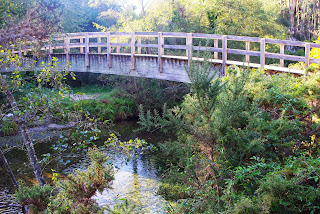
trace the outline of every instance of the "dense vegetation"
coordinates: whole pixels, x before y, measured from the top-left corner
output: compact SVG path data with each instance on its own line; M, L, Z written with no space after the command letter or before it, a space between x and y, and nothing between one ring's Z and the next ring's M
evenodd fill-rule
M164 184L159 188L159 193L171 200L178 200L179 205L169 210L174 213L272 213L289 212L315 213L319 211L319 146L319 89L320 77L318 72L308 77L301 77L297 78L287 74L267 75L260 71L235 68L229 68L226 77L214 80L208 71L208 67L202 66L201 70L196 66L191 70L192 86L192 93L187 95L181 105L170 109L164 108L163 114L146 112L140 107L140 123L144 129L160 128L164 130L175 130L178 136L178 141L163 144L161 148L167 159L169 167L164 171Z

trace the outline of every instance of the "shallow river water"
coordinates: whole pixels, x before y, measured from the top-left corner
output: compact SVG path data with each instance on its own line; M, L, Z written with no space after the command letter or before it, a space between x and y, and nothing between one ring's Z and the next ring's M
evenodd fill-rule
M157 169L161 163L159 163L159 155L155 154L153 155L139 155L129 161L125 161L125 157L110 155L110 159L115 171L115 180L113 181L111 189L105 189L102 193L98 193L95 198L100 206L110 205L112 208L115 204L123 202L126 198L130 203L135 205L135 213L165 213L164 209L168 206L166 201L160 196L156 194L160 183ZM168 135L165 136L159 133L140 133L138 134L131 132L138 127L134 121L124 121L116 124L112 129L121 135L119 138L123 140L133 139L137 137L144 139L151 143L156 144L161 141L168 140ZM32 172L28 166L26 157L23 151L14 150L6 154L6 156L12 167L12 168L18 179L21 178L25 180L34 181ZM1 162L0 167L0 206L11 204L16 204L11 196L14 191L11 181L4 167ZM67 167L58 171L58 172L65 175L72 172L75 168L85 168L86 160L83 159L74 161ZM36 144L35 148L38 153L46 153L50 151L48 143ZM0 213L21 213L19 209L12 207L5 208L0 208ZM46 176L50 177L49 172Z

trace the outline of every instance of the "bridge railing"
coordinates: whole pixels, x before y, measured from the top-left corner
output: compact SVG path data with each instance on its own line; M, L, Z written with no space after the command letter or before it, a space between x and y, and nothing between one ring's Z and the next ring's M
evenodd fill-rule
M223 68L228 65L245 65L256 68L263 68L276 71L289 72L303 74L303 70L290 69L285 67L285 60L300 62L304 62L306 68L312 63L319 63L320 59L310 58L310 50L313 48L320 48L320 44L296 41L239 36L193 33L159 32L85 32L83 33L73 33L54 35L47 42L42 49L47 52L50 58L52 54L62 53L66 55L68 62L70 54L77 53L85 55L86 66L90 66L89 55L93 53L89 49L95 49L95 53L100 54L107 54L108 65L111 67L111 59L112 55L126 55L131 57L131 68L135 70L135 57L155 57L158 59L159 71L162 72L162 63L163 59L168 58L184 60L190 60L195 59L192 55L193 51L206 51L213 52L211 62L221 64ZM301 56L290 55L285 53L285 46L299 47L304 49L305 55ZM239 41L245 43L245 49L233 49L227 46L232 41ZM165 44L165 39L169 38L181 38L185 40L185 44ZM200 39L213 40L213 46L197 46L195 39ZM32 50L32 46L26 46L12 51L25 55ZM185 51L185 55L165 55L165 49ZM228 58L230 54L241 55L245 57L245 61L233 61ZM266 45L278 45L279 49L278 53L270 52L266 52ZM280 63L277 65L266 65L266 58L277 59ZM142 48L147 49L156 49L157 53L142 54ZM260 57L260 63L252 63L249 57ZM252 50L250 47L252 43L259 47ZM124 46L126 51L122 52ZM149 41L144 44L143 41Z

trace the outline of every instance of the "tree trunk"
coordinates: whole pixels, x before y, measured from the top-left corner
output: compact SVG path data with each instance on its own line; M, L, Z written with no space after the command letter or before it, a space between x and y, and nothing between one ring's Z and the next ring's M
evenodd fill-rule
M13 112L13 113L18 115L17 122L19 126L22 136L25 147L26 146L30 163L32 165L35 176L38 182L41 186L46 184L39 164L37 159L33 144L31 139L24 121L20 115L20 111L14 98L10 90L9 90L5 80L3 76L0 73L0 84L5 93L6 96L12 108Z
M13 184L16 188L17 190L19 187L19 186L11 169L9 164L8 164L7 160L4 155L0 147L0 156L10 176L13 182Z

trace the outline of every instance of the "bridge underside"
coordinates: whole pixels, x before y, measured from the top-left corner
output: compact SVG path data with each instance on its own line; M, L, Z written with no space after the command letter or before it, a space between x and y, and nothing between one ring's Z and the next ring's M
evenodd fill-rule
M183 57L171 58L162 58L162 72L159 71L159 64L157 56L148 56L144 55L135 57L135 69L131 69L132 65L131 54L125 55L124 54L118 55L115 54L111 56L111 67L109 67L107 56L107 54L89 54L89 61L86 65L85 54L69 54L69 60L70 66L67 66L67 59L66 54L52 54L52 57L57 58L58 66L61 69L65 69L72 72L85 72L107 74L130 76L137 77L141 77L165 80L180 82L190 82L187 72L188 62L188 58L184 59ZM37 60L36 70L40 68L42 64L42 60L45 64L49 63L49 57L45 57ZM212 69L219 69L220 65L214 63ZM8 72L12 71L12 68L11 68L0 72ZM22 70L30 70L32 69L26 68ZM28 56L29 59L32 59L32 56ZM26 66L29 63L25 63Z

